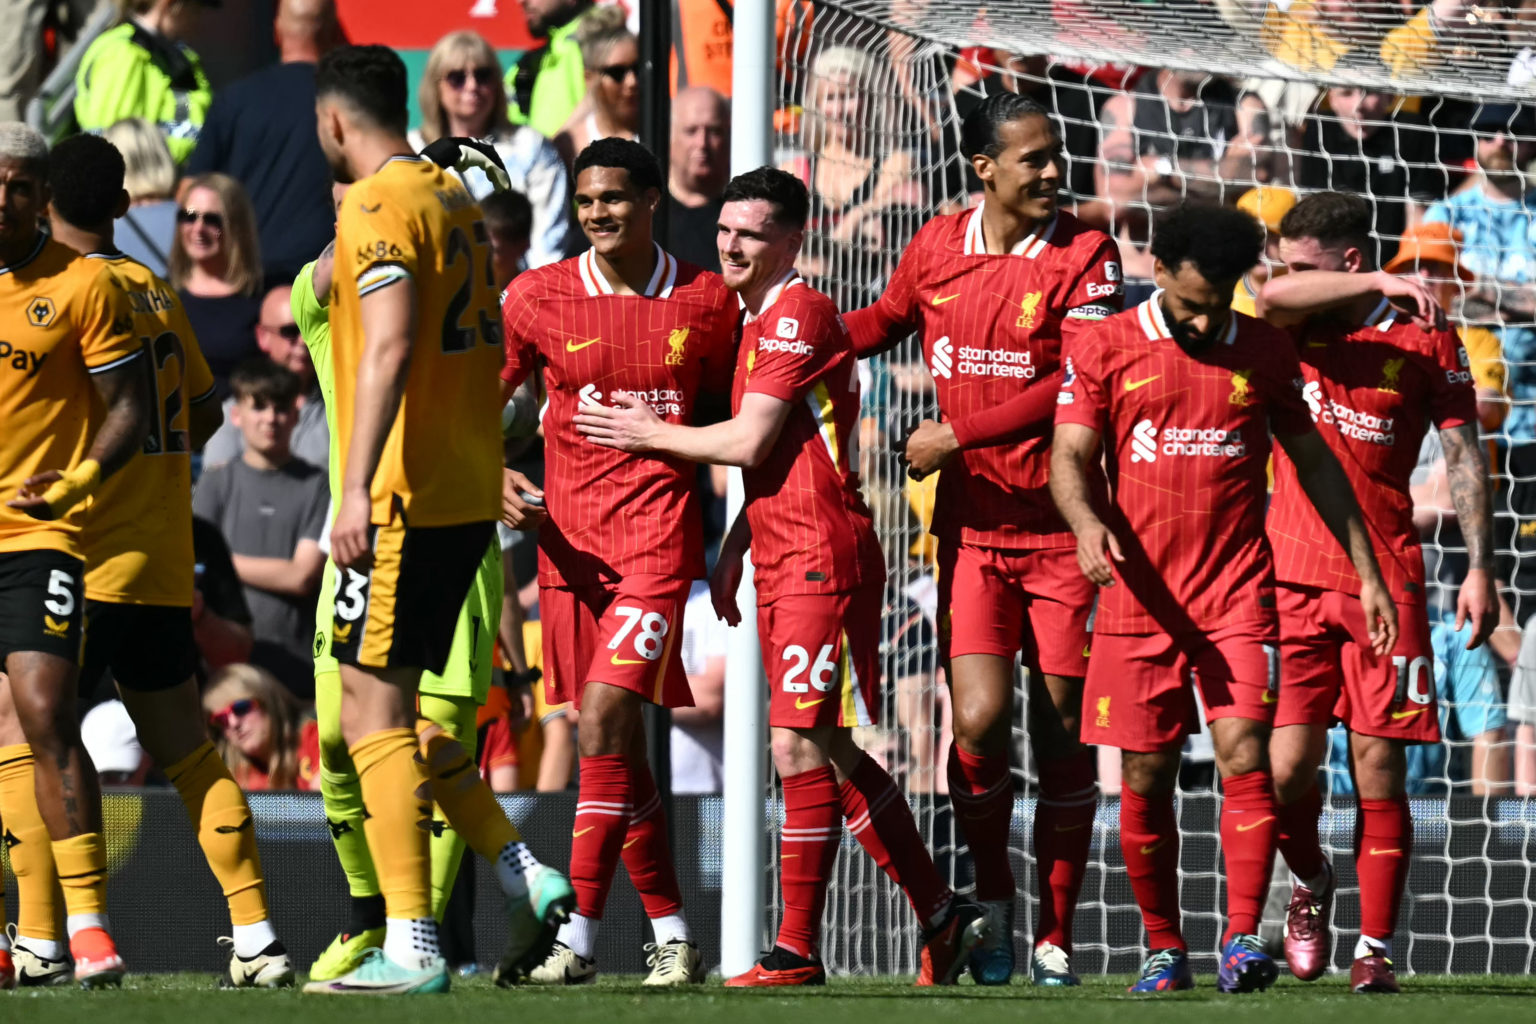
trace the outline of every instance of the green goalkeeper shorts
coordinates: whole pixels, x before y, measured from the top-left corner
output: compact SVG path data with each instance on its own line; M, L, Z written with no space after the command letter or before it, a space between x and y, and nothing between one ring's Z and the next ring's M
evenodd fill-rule
M493 537L477 572L459 616L447 664L442 675L423 673L419 687L420 692L442 697L472 697L477 704L484 704L491 683L495 647L502 604L504 581L499 541ZM331 636L335 611L336 568L328 559L324 569L316 614L316 632L313 645L314 669L317 678L338 671L337 661L331 656Z

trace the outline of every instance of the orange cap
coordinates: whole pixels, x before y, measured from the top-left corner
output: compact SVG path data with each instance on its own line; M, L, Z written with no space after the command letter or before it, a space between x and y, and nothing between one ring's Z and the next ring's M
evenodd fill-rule
M1446 223L1432 222L1418 224L1405 230L1397 253L1383 268L1386 272L1394 274L1415 272L1421 263L1433 262L1455 267L1459 278L1466 282L1473 282L1476 276L1459 262L1458 247L1463 241L1463 234Z

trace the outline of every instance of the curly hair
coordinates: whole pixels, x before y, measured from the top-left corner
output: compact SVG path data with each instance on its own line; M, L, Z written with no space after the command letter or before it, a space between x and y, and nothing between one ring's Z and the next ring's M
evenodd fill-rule
M1155 223L1150 252L1171 273L1176 273L1184 263L1191 263L1205 280L1212 283L1234 283L1259 262L1264 248L1264 229L1252 216L1235 208L1206 203L1183 203L1162 215Z

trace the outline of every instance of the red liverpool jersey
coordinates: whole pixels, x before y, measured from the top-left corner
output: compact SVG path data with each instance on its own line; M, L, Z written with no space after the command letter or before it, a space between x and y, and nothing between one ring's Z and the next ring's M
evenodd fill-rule
M695 464L652 454L631 454L593 444L577 431L572 421L582 404L607 402L617 392L638 396L670 423L691 423L699 390L728 391L739 315L736 302L717 275L678 261L658 248L658 267L644 295L616 295L597 267L592 252L519 275L510 285L503 300L506 355L502 378L515 387L538 365L549 397L544 416L546 478L544 484L549 520L540 532L540 585L577 587L643 573L694 579L703 574L700 513L694 487Z
M1393 601L1421 605L1425 600L1425 570L1408 487L1427 424L1450 428L1476 422L1475 396L1467 354L1454 331L1422 331L1383 300L1362 326L1312 319L1294 330L1304 381L1304 398L1315 424L1343 466L1359 503ZM1358 594L1360 582L1352 563L1332 537L1299 485L1294 464L1281 451L1275 460L1275 492L1267 524L1280 581Z
M807 286L793 273L768 296L763 313L744 324L733 393L733 413L739 413L744 394L761 393L793 404L779 438L763 462L743 474L758 603L764 606L782 596L842 593L885 580L884 561L868 508L859 491L857 438L859 413L859 387L849 335L831 299Z
M1119 310L1123 294L1116 246L1109 237L1063 212L1007 254L988 254L982 230L982 206L972 211L936 217L919 231L907 248L887 290L874 305L848 317L857 349L862 355L920 330L925 361L935 382L941 413L951 423L992 409L1059 370L1062 339ZM1073 541L1048 494L1049 433L1014 443L960 450L940 473L932 530L937 535L981 546L1018 549L1070 546Z
M1066 370L1055 422L1087 425L1102 433L1114 505L1105 520L1119 541L1126 560L1115 565L1117 584L1100 591L1094 631L1113 635L1206 631L1274 619L1273 561L1263 527L1270 434L1298 435L1313 429L1298 389L1300 370L1285 332L1236 312L1224 335L1207 350L1191 356L1170 337L1159 304L1161 292L1066 343Z

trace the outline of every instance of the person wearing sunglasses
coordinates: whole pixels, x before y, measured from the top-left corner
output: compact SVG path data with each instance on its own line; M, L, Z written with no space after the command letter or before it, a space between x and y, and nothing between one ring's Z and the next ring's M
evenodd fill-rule
M614 4L595 8L583 16L576 32L584 64L587 93L582 103L570 117L553 141L568 166L574 165L575 156L595 141L611 136L633 140L638 138L640 110L639 55L638 41L626 26L624 10Z
M407 137L418 152L445 137L472 138L490 144L501 159L512 189L525 195L532 208L532 223L525 263L528 268L543 266L564 258L575 236L571 218L572 195L569 177L558 151L542 134L527 125L515 125L508 116L508 102L501 65L492 46L474 31L462 30L446 34L433 47L418 89L418 101L422 114L421 126ZM472 169L458 174L467 189L476 200L484 200L496 187L483 171Z
M284 283L268 290L262 302L256 332L257 347L274 363L292 372L300 381L290 445L292 456L314 466L325 467L329 456L330 436L315 367L291 308L292 288ZM225 464L242 455L245 449L244 436L232 415L237 405L232 395L224 404L224 422L203 449L203 467L209 468Z
M295 699L275 677L259 667L243 663L222 669L211 681L202 702L213 743L242 791L308 790L318 787L318 729L315 720L303 716Z
M263 274L254 214L245 190L235 179L218 172L194 177L184 186L170 258L170 282L177 290L209 364L220 400L229 396L229 374L240 362L258 353L255 330L260 315Z

